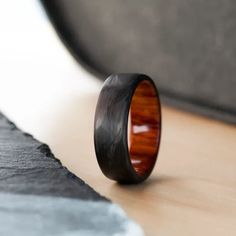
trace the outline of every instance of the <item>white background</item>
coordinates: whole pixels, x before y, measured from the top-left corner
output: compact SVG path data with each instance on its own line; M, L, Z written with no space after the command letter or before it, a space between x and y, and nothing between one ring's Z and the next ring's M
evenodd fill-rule
M0 90L0 111L6 115L21 129L32 134L41 141L45 142L49 145L56 156L64 162L71 170L76 172L71 163L76 162L77 158L94 158L93 137L93 120L97 97L101 86L101 82L86 71L74 60L57 36L38 0L10 0L6 1L2 0L0 6Z

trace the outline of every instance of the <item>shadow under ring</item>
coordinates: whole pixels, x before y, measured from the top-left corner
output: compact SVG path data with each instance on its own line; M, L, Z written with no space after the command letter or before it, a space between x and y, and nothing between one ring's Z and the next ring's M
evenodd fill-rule
M144 181L151 173L155 165L160 144L161 134L161 105L157 89L152 79L145 75L139 74L114 74L107 78L100 93L98 100L95 114L94 129L94 141L96 154L98 163L104 175L111 179L115 180L121 183L138 183Z

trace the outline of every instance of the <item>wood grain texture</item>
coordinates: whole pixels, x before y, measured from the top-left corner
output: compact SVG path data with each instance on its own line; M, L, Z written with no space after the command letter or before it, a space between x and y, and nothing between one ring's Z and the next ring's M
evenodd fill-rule
M53 148L60 156L63 163L98 191L121 205L126 212L141 225L148 236L159 235L236 235L236 148L235 144L236 138L236 127L197 116L165 107L163 109L163 118L162 141L157 164L149 180L139 186L121 186L103 176L97 164L93 148L92 137L92 126L93 114L97 96L89 98L85 96L81 100L79 112L72 108L67 108L68 119L73 114L76 119L70 130L64 129L62 123L56 121L61 128L60 132L69 132L74 137L67 142L63 139L64 145L59 145L54 133L51 141ZM79 149L76 140L84 138L83 149ZM67 151L67 146L71 146L74 139L75 148ZM81 112L86 115L78 121L77 117ZM85 140L82 133L90 133Z
M161 114L159 101L156 94L156 91L152 84L148 81L142 81L137 87L133 95L131 103L130 112L131 129L130 136L130 157L133 167L138 174L142 175L155 165L156 160L160 142L161 130Z
M158 161L152 174L148 180L139 186L121 186L106 178L101 172L96 160L93 141L93 125L95 109L101 84L95 92L72 91L62 94L58 92L58 99L44 108L44 116L40 116L39 112L34 114L32 119L30 108L23 111L28 115L22 118L18 117L18 123L26 130L45 142L49 145L53 152L62 162L69 169L100 193L121 205L128 215L142 226L147 236L170 236L177 235L186 236L193 235L236 236L236 147L235 143L236 137L236 127L166 107L162 106L162 137ZM33 119L34 123L31 128L26 129ZM43 118L36 122L38 116ZM13 118L18 116L15 112Z

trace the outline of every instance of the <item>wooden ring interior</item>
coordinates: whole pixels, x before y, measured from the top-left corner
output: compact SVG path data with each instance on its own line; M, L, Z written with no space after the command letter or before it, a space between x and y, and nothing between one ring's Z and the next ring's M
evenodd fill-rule
M151 82L145 80L139 83L133 95L130 108L129 117L130 124L129 133L129 149L131 162L133 167L137 174L142 175L149 171L155 163L158 150L159 146L160 130L160 109L158 99L155 88Z

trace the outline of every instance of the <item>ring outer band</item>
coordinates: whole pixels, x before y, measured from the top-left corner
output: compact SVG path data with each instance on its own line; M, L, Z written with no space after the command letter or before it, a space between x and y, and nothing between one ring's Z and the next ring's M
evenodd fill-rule
M144 80L151 82L156 92L160 117L159 118L159 132L157 146L157 156L159 151L161 136L161 106L158 92L154 83L150 77L142 74L112 74L105 81L99 96L96 108L94 124L94 144L98 163L104 175L113 180L115 180L121 183L130 184L141 182L148 178L154 168L157 157L156 155L154 164L142 175L138 174L133 167L131 161L128 148L128 134L127 134L129 110L133 95L137 86Z

